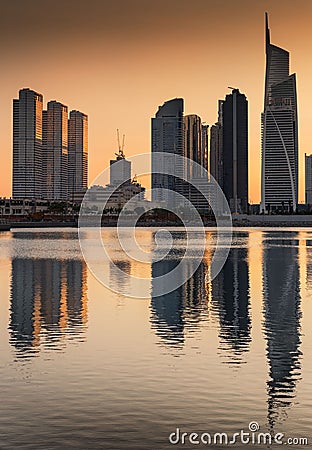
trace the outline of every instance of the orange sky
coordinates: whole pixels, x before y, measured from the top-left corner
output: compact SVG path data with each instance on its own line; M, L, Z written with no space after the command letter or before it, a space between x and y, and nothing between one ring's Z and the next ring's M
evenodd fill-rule
M17 97L19 88L29 87L43 94L45 102L54 99L62 102L72 109L79 109L89 115L89 182L105 168L116 149L116 127L126 134L126 156L150 151L150 120L159 105L170 98L181 97L185 98L185 113L197 113L207 124L213 124L217 117L217 102L229 92L227 86L237 87L247 95L249 106L250 201L254 203L260 200L260 115L262 110L265 61L264 48L264 11L268 10L272 42L291 52L291 71L297 73L299 110L300 166L300 200L304 201L304 152L312 153L310 142L312 118L312 62L311 55L312 33L312 0L172 0L120 0L117 4L107 0L71 0L50 2L15 0L13 2L0 2L1 69L0 74L0 126L1 162L0 195L11 196L12 112L12 98Z

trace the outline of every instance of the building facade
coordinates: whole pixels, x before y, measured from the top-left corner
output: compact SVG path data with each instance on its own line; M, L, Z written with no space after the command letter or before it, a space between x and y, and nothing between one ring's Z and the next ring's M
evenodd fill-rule
M141 184L137 182L130 182L130 183L120 186L109 185L104 187L102 186L91 186L87 192L84 200L86 205L92 210L97 213L101 212L104 204L104 211L120 211L124 206L126 210L132 210L136 206L141 206L146 204L145 199L145 188L141 186ZM131 199L132 201L127 206L127 204Z
M19 90L19 98L13 100L13 165L12 192L13 198L18 198L39 199L43 197L42 190L43 179L42 172L42 120L43 96L36 92L27 88Z
M182 98L177 98L168 101L158 108L155 118L152 117L152 190L152 201L162 201L166 202L168 206L173 206L175 202L169 191L174 191L182 193L182 188L180 180L183 176L183 168L180 163L175 161L175 155L183 156L184 151L183 138L183 123L184 101ZM166 175L165 173L168 169L173 175ZM157 158L153 155L157 151ZM160 153L163 155L161 158Z
M203 166L206 171L209 172L209 125L204 123L202 123L201 130L202 137L201 141L202 145L202 150Z
M198 115L193 114L184 116L184 147L183 156L189 160L183 169L184 173L184 179L185 179L191 182L193 178L197 178L201 176L201 173L198 173L198 167L196 166L193 167L189 162L194 161L202 167L204 167L204 157L202 143L202 128L201 119Z
M17 199L9 198L0 198L0 218L4 216L29 216L32 214L48 212L50 204L50 202L46 200L40 199L39 200L35 199L29 199L21 198Z
M266 67L264 101L264 109L261 117L262 131L262 167L261 200L260 210L265 213L288 211L296 211L298 200L298 128L297 107L296 74L289 74L289 52L272 44L270 40L270 31L268 25L268 17L266 13L265 31L266 35Z
M222 135L222 109L223 101L219 99L218 106L218 120L215 124L211 126L210 131L210 165L209 169L210 173L220 186L223 190L223 158Z
M222 188L229 205L232 212L237 213L248 213L248 102L245 95L240 93L238 89L233 89L231 94L227 95L222 105L222 152L223 174L222 176L223 180Z
M184 134L183 145L183 156L193 162L199 164L191 168L191 164L186 164L183 169L184 179L190 181L195 178L207 177L206 171L208 171L208 125L203 124L200 117L194 114L184 116L184 124L183 130Z
M59 201L68 199L68 114L68 107L56 101L50 101L47 105L47 110L43 112L43 147L42 156L43 178L43 197L47 199Z
M305 201L306 205L312 206L312 155L309 155L305 154Z
M86 191L88 184L88 116L80 111L72 110L74 111L70 111L68 126L68 184L69 198L73 198L78 193Z
M118 186L127 183L131 183L131 162L126 159L124 154L121 152L116 155L116 159L110 161L110 184L114 186Z
M85 197L86 205L94 211L101 211L104 203L105 205L104 210L113 210L118 211L125 207L129 201L135 197L134 201L129 204L128 209L142 202L144 203L145 189L136 179L131 179L131 162L126 159L122 150L120 149L114 160L110 160L110 183L104 187L100 185L96 186L91 186L88 190Z
M183 196L187 199L186 206L189 200L197 210L197 211L203 213L208 212L209 206L207 199L209 197L208 172L208 125L203 125L201 119L198 115L192 114L184 116L184 126L183 155L185 158L183 168L183 182L181 183L183 188Z

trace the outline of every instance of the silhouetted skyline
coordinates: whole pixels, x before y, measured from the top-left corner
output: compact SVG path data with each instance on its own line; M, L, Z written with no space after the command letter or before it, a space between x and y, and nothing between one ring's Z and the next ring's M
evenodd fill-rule
M44 93L46 98L56 98L61 102L88 112L92 125L90 129L90 181L97 175L99 167L105 168L116 139L115 130L119 127L125 130L127 146L126 150L129 155L148 151L150 147L150 131L149 122L157 105L168 98L183 97L187 103L186 114L197 113L206 123L215 124L217 99L225 97L227 85L238 86L247 95L250 106L250 200L255 204L260 198L260 114L263 102L263 77L265 61L263 27L263 14L268 10L275 40L291 52L293 70L298 73L301 194L299 199L303 200L303 154L310 151L309 135L311 94L309 70L309 43L312 39L312 31L309 25L312 9L310 0L285 0L254 2L243 0L218 2L201 0L192 3L182 0L155 3L136 0L116 4L106 1L94 0L87 4L81 1L43 3L36 0L25 2L18 0L12 3L6 2L1 5L0 25L2 41L1 103L0 139L3 157L0 194L9 196L11 191L11 99L21 87L26 86Z

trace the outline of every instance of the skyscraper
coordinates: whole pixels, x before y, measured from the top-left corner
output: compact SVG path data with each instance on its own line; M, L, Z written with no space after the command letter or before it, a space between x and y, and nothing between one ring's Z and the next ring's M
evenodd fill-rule
M200 178L204 175L204 171L200 169L202 168L208 171L208 130L209 126L202 123L201 118L195 114L192 114L184 116L184 125L183 129L184 133L183 146L183 156L188 159L196 163L201 167L195 166L191 169L190 164L187 164L184 168L184 176L186 180L190 181L195 178Z
M305 154L305 203L308 205L312 206L312 155L309 155Z
M215 124L211 126L210 133L210 173L218 183L223 190L223 162L222 131L222 107L223 101L219 99L218 106L218 120Z
M183 155L183 120L184 100L181 98L177 98L168 101L158 108L155 118L152 118L152 184L153 192L152 201L166 201L169 205L173 200L170 199L170 193L163 190L181 191L180 183L174 178L183 176L183 167L176 165L174 155ZM154 152L162 153L164 157L153 157ZM168 168L174 175L166 175L165 173ZM161 190L155 191L154 188L161 188Z
M45 199L62 200L68 200L68 107L56 101L50 101L47 105L47 110L43 112L43 156L42 160L43 166L43 195Z
M223 172L223 190L232 212L244 213L248 212L248 102L245 95L240 93L238 89L233 89L231 94L227 95L225 100L222 104L222 150Z
M190 201L198 211L206 212L209 207L206 198L210 193L207 173L208 169L208 125L203 124L200 117L195 114L183 116L184 100L180 98L167 101L159 108L154 119L152 117L152 201L164 201L169 208L179 206L187 206ZM177 192L181 197L172 193Z
M74 110L70 112L70 116L68 124L68 156L69 168L68 172L69 182L68 180L69 188L69 197L71 200L75 193L80 193L88 188L88 116L80 111Z
M13 100L13 169L12 192L13 198L60 200L73 199L73 195L87 189L88 183L88 116L78 111L71 111L68 121L68 107L54 100L47 103L47 110L43 111L43 96L32 90L26 88L19 91L19 98Z
M204 167L204 160L205 156L203 151L202 140L202 128L201 119L198 115L193 114L184 116L184 143L183 156L189 160L194 161L201 166ZM201 173L198 173L198 166L192 166L188 162L184 168L184 178L191 182L192 178L196 178L200 177Z
M205 197L201 194L204 193L208 199L210 190L208 184L208 125L203 125L199 116L194 114L184 116L184 128L183 151L183 155L185 158L183 166L183 181L180 185L182 189L181 192L186 199L191 202L196 209L202 213L208 212L209 206Z
M266 48L266 67L264 101L264 109L262 115L262 165L261 208L262 212L281 211L286 208L295 212L298 202L298 130L297 107L296 74L289 75L289 52L272 44L270 40L270 31L268 25L268 17L267 12L265 16Z
M43 97L42 95L28 88L24 88L19 91L19 98L13 100L13 167L12 190L13 198L21 198L38 199L42 198L42 119Z
M209 142L208 138L209 126L208 124L202 123L201 130L202 137L201 141L202 147L202 156L203 166L208 173L209 169Z

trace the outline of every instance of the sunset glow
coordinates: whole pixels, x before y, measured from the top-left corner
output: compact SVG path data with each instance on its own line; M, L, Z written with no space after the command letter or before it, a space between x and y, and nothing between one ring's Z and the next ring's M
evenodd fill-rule
M250 203L257 203L260 199L260 115L263 107L265 59L264 36L264 11L269 12L272 43L287 49L291 56L291 72L297 72L299 117L299 176L300 180L299 201L304 201L304 153L311 153L310 134L312 93L310 84L312 65L310 56L312 3L308 0L283 0L252 2L246 0L224 1L196 0L192 2L181 0L151 2L142 0L123 1L116 4L106 1L94 0L90 2L74 1L43 3L36 0L25 2L19 1L1 4L0 24L2 49L0 142L2 151L2 175L0 181L0 196L11 196L12 138L12 100L21 88L28 87L44 94L44 103L54 99L89 114L89 183L107 166L117 148L116 127L126 133L125 152L127 156L150 151L150 121L160 104L171 98L183 97L185 101L185 114L196 113L210 126L217 121L217 102L229 93L228 86L237 87L246 94L249 104L249 117Z

